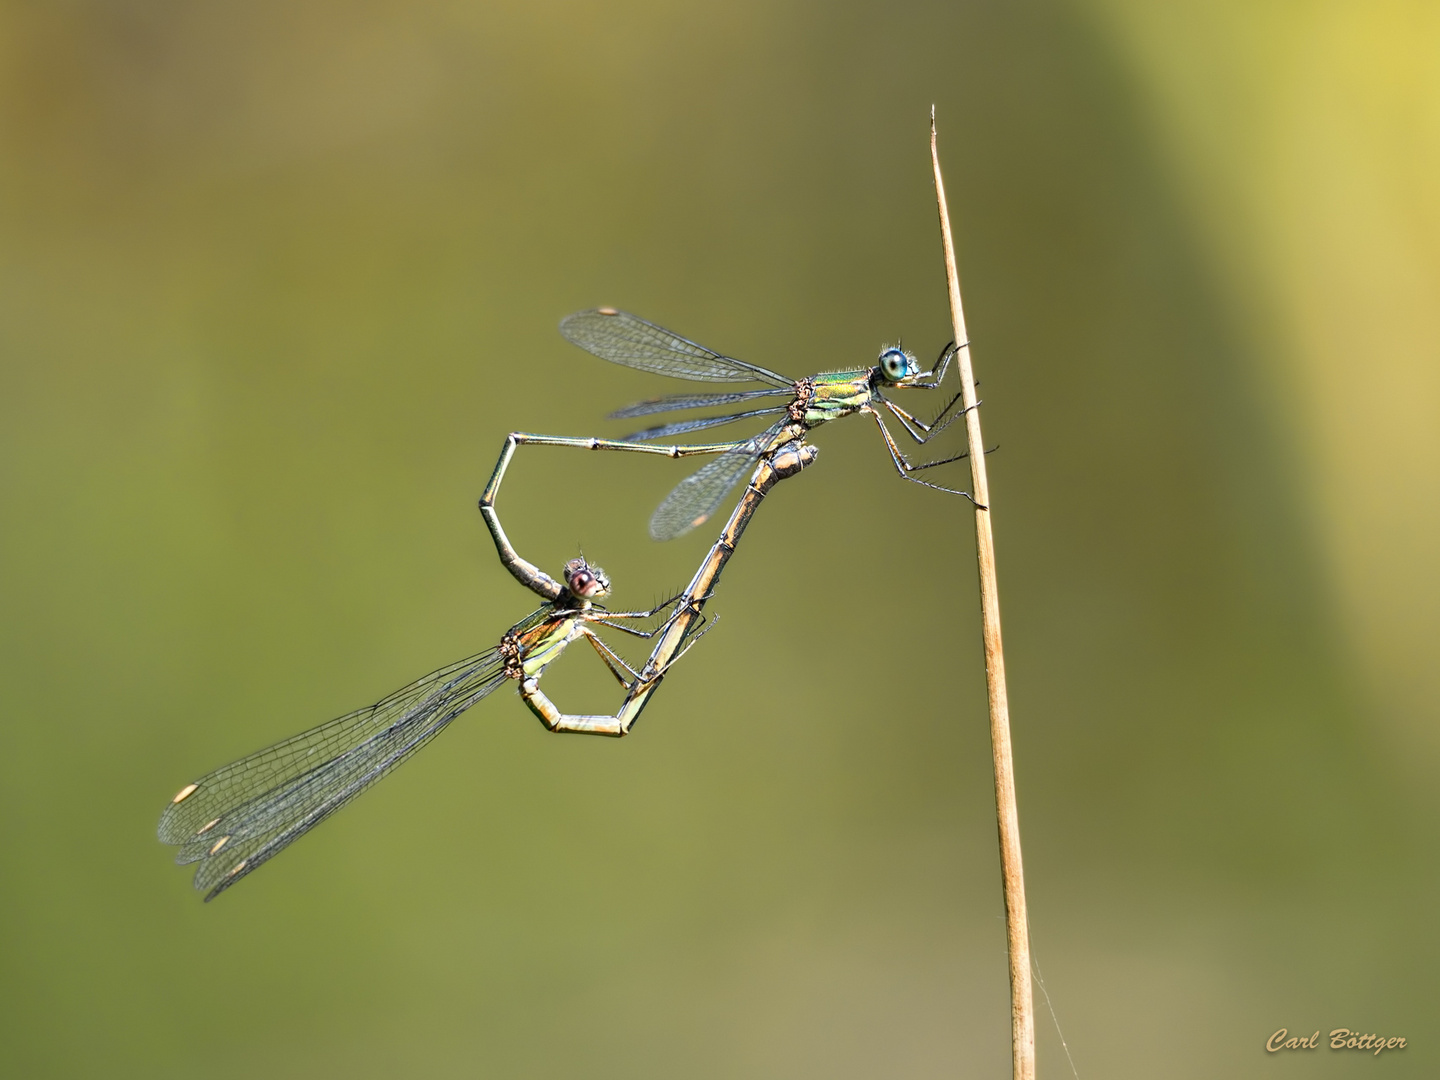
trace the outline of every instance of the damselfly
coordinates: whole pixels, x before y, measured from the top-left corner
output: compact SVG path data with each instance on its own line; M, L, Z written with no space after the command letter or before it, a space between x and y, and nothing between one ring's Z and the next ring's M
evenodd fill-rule
M212 772L182 788L160 817L159 839L180 846L179 864L198 862L194 885L211 899L263 864L402 763L473 705L510 680L516 680L521 698L550 731L619 736L627 734L668 670L702 634L703 609L723 568L760 501L774 484L814 461L816 449L796 443L765 456L717 544L707 553L686 591L647 612L610 612L596 604L611 588L603 571L580 558L565 564L563 584L518 556L505 534L493 505L514 449L525 437L511 435L480 503L504 564L520 582L548 602L507 631L497 647L438 670L369 707L338 718ZM580 636L588 640L627 693L615 715L563 714L538 687L544 669ZM589 628L600 623L642 638L661 637L641 671L634 670ZM671 614L660 627L648 631L622 625L622 620L651 618L670 607Z
M924 486L969 498L969 494L923 480L911 473L965 458L965 453L916 464L900 452L879 411L886 408L916 443L923 445L965 411L952 411L961 398L958 392L930 422L922 421L884 396L883 389L938 389L955 351L947 345L934 369L924 372L914 356L897 346L884 348L874 366L824 373L794 380L763 367L716 352L636 316L608 307L568 315L560 324L561 333L573 343L608 361L650 372L689 380L727 383L760 382L764 388L721 393L671 395L640 402L609 414L617 419L726 405L772 397L790 397L787 403L718 416L674 422L638 431L613 442L632 446L755 417L778 416L766 431L742 441L681 448L685 453L715 453L720 456L680 483L655 510L650 523L651 536L660 541L680 536L707 520L756 459L822 424L856 413L868 414L876 421L899 475ZM678 448L644 448L668 453Z
M564 717L538 690L540 676L568 645L582 637L590 643L622 686L631 690L644 679L590 629L596 623L649 639L661 631L623 626L621 620L647 619L672 606L673 599L648 612L611 612L596 604L611 588L605 573L581 557L565 564L563 585L538 572L535 582L520 578L548 602L507 630L496 647L438 670L369 707L344 715L216 770L183 787L162 814L157 831L162 842L179 845L178 863L199 862L193 883L212 899L263 864L413 755L466 710L512 679L524 700L551 730L602 733L584 717ZM655 682L669 664L651 664L649 680Z

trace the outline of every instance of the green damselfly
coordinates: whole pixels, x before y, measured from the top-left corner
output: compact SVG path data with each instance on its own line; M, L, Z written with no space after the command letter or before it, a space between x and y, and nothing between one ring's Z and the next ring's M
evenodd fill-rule
M650 522L651 536L660 541L680 536L706 521L759 457L803 436L817 426L857 413L870 415L876 421L896 469L903 478L937 490L970 498L969 494L920 479L911 473L966 458L967 452L917 464L909 461L898 447L879 410L888 410L916 443L923 445L965 411L952 411L961 398L958 392L930 422L922 421L884 396L884 389L938 389L956 349L948 345L934 368L923 371L914 356L897 346L884 348L874 366L817 374L797 381L757 365L720 354L637 316L607 307L574 313L560 322L561 333L571 342L608 361L649 372L689 380L726 383L760 382L764 388L720 393L670 395L639 402L610 414L613 420L674 411L715 407L771 397L790 397L787 403L718 416L674 422L638 431L612 442L640 449L648 442L756 417L777 416L770 428L746 440L685 448L687 453L714 453L720 456L680 483L657 508Z
M507 630L496 647L439 669L369 707L352 712L218 769L181 788L166 808L157 827L160 841L180 846L177 863L199 863L193 884L211 899L243 878L408 759L464 712L510 680L517 682L522 699L545 720L537 683L546 668L572 641L587 639L620 683L628 689L642 678L590 629L596 623L649 639L661 631L623 626L621 620L647 619L674 605L672 598L649 612L610 612L597 603L611 588L605 573L581 557L565 564L562 586L546 575L530 586L548 602ZM546 724L553 730L587 731L582 716L574 726Z
M703 633L703 609L725 564L763 496L779 480L795 474L815 458L815 448L796 444L780 448L765 457L716 545L707 554L686 591L646 612L611 612L597 604L611 589L604 571L579 557L564 565L563 584L519 557L506 537L493 505L517 440L508 438L481 505L506 568L547 603L507 630L496 647L437 670L375 704L340 717L215 770L180 789L163 813L157 830L161 841L180 846L177 863L199 863L193 882L211 901L399 766L468 709L512 679L522 699L549 731L625 736L670 668ZM565 714L538 687L544 669L581 636L589 642L627 693L616 715ZM602 624L641 638L661 637L642 669L638 672L599 638L590 624ZM653 631L624 626L622 621L652 618L669 608L671 614Z

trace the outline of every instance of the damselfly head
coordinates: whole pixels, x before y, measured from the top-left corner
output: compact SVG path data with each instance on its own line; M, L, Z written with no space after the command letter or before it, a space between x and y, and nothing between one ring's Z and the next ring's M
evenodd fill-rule
M915 356L896 346L886 348L880 353L877 364L883 378L889 383L899 383L923 374Z
M567 588L572 595L578 598L589 600L599 598L608 594L610 590L610 581L601 567L590 565L582 556L571 560L564 565L563 572Z

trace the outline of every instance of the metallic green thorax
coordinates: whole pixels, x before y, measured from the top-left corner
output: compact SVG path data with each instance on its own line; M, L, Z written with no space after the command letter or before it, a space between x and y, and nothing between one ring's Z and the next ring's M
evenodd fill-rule
M856 413L879 399L873 383L874 368L866 368L818 374L799 382L796 406L804 410L799 419L807 429Z

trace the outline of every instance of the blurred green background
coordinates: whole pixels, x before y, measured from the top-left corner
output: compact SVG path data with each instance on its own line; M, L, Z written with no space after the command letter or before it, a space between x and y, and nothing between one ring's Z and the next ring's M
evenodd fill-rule
M491 698L412 764L217 903L204 906L153 831L168 796L194 775L358 705L490 642L534 603L498 566L474 505L508 429L618 435L603 413L634 398L685 388L588 358L554 331L565 312L611 303L788 374L867 363L896 336L928 358L949 336L926 141L935 102L986 415L1034 949L1081 1078L1434 1076L1440 599L1435 473L1440 466L1440 17L1432 4L1098 0L934 4L323 2L58 2L0 7L0 673L7 748L0 760L0 1073L20 1077L789 1077L1008 1076L1008 997L968 507L896 479L873 428L858 420L818 432L820 464L766 502L711 609L724 615L623 742L549 737L508 692ZM614 577L616 604L642 606L688 579L710 531L659 547L644 522L683 465L535 449L520 455L501 507L520 550L552 571L580 545ZM1264 1039L1278 1027L1406 1035L1403 1053L1266 1055ZM610 709L619 697L578 653L553 669L546 688L576 710ZM1042 1005L1040 1075L1071 1075Z

